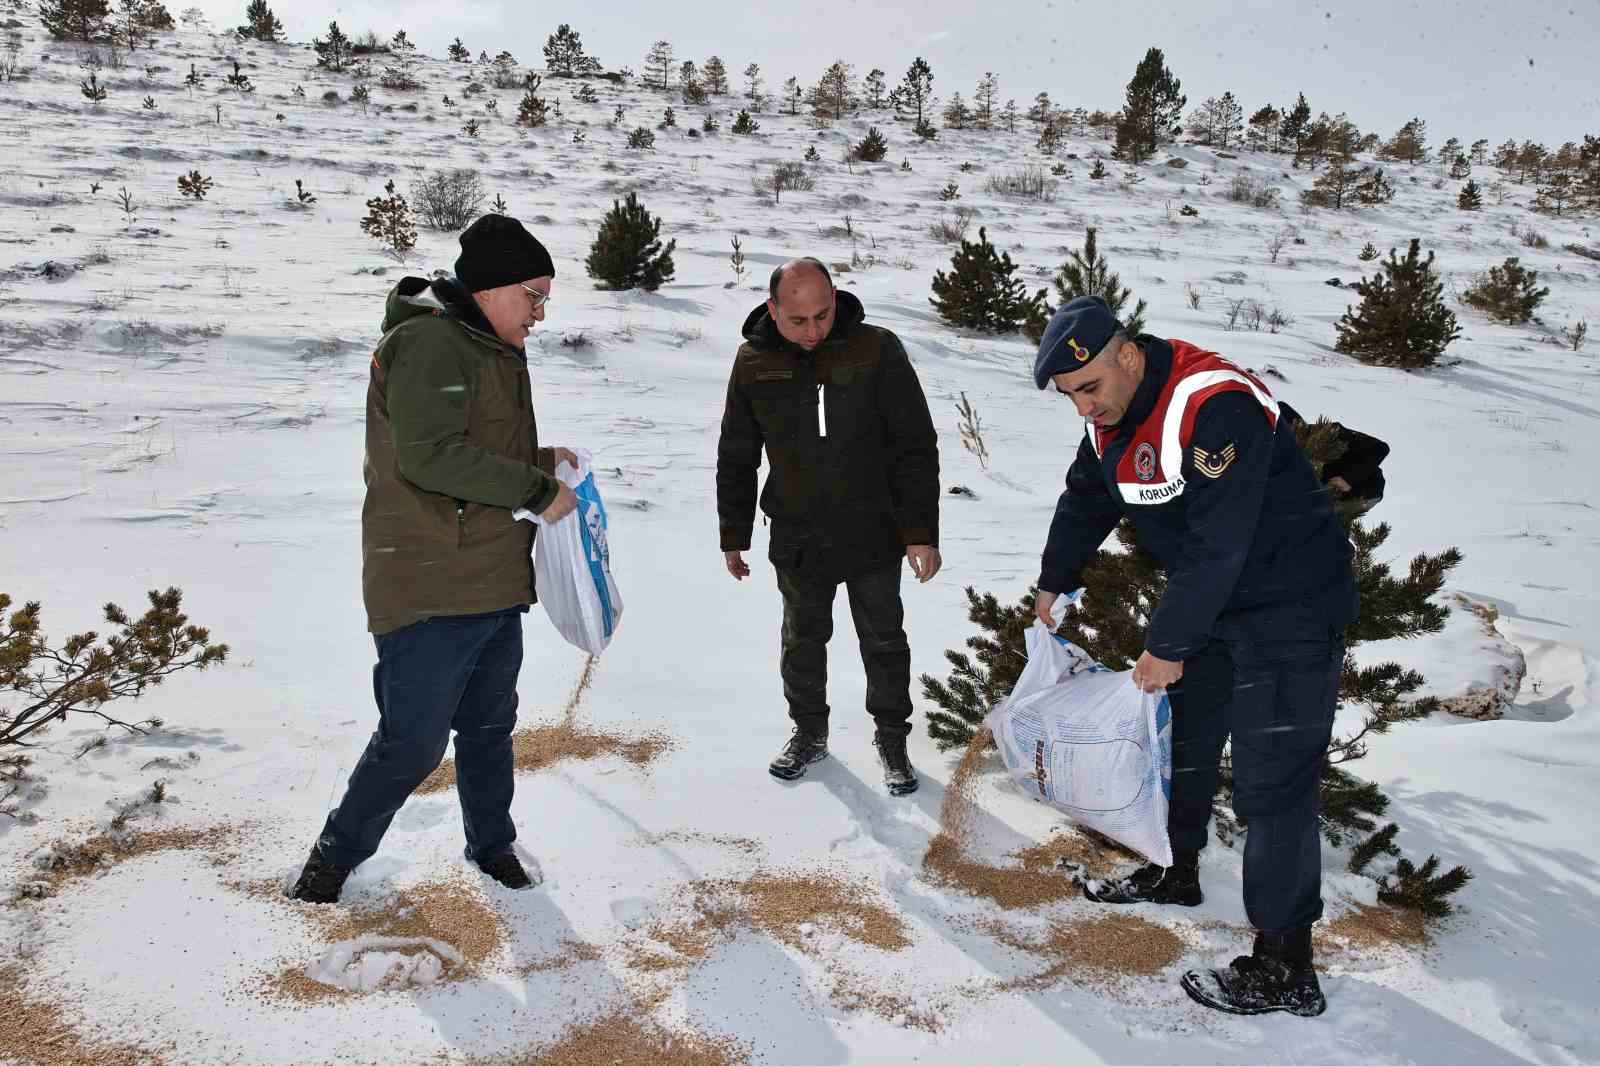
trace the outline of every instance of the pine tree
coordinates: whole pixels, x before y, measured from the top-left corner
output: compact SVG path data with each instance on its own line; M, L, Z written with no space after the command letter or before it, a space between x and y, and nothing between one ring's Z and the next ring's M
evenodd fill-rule
M1426 139L1426 123L1419 118L1414 117L1403 125L1390 140L1384 143L1378 152L1381 159L1415 164L1421 162L1427 152Z
M1559 217L1568 211L1573 205L1577 192L1577 185L1566 171L1554 171L1537 187L1535 199L1536 210Z
M1378 823L1391 803L1377 786L1358 778L1344 767L1366 755L1369 741L1402 722L1419 719L1437 708L1435 701L1412 699L1425 681L1421 675L1390 662L1362 669L1348 653L1341 670L1338 699L1342 707L1361 710L1361 724L1352 732L1331 738L1320 784L1320 829L1331 845L1352 847L1348 868L1378 879L1380 900L1433 915L1450 912L1448 898L1471 879L1459 865L1442 874L1435 855L1416 866L1394 845L1398 825ZM1034 590L1030 589L1015 606L1002 606L995 596L966 589L970 618L982 631L965 642L972 653L945 651L952 670L946 682L922 674L923 695L938 707L927 714L928 731L941 751L967 744L990 711L1009 694L1026 663L1025 634L1033 623ZM1125 521L1117 529L1118 550L1099 550L1082 571L1084 591L1057 632L1112 669L1127 670L1142 652L1147 624L1165 592L1166 580L1154 558L1140 548L1132 522ZM1339 514L1356 548L1354 567L1362 604L1361 617L1344 633L1346 651L1362 643L1437 632L1448 618L1448 609L1432 601L1448 573L1462 561L1455 548L1413 559L1405 576L1397 577L1376 555L1391 532L1385 524L1366 531L1348 508ZM1322 420L1293 427L1317 471L1342 453L1335 425ZM1219 826L1231 823L1232 767L1225 757L1222 789L1215 808ZM1396 860L1391 872L1372 872L1369 868L1380 855Z
M933 73L930 66L922 57L917 56L909 67L899 86L900 98L906 108L915 115L914 128L918 129L927 126L926 115L936 104L932 93Z
M1430 251L1425 261L1419 258L1420 241L1414 237L1403 260L1391 249L1388 262L1380 264L1382 272L1354 286L1362 301L1358 309L1347 308L1337 325L1336 350L1353 355L1364 363L1410 369L1430 367L1461 332L1455 316L1442 301L1442 283L1432 268L1434 253Z
M1366 167L1360 173L1362 178L1355 186L1356 198L1365 204L1374 205L1389 202L1394 197L1394 187L1386 178L1382 169L1378 167Z
M1285 147L1293 153L1293 166L1298 168L1302 164L1305 138L1311 119L1311 110L1302 91L1298 96L1296 105L1284 113L1279 132L1281 146Z
M1488 139L1480 138L1470 146L1469 155L1472 163L1476 165L1485 165L1488 160Z
M788 113L794 115L798 113L798 107L803 95L797 77L792 76L785 80L783 88L784 92L784 100L788 107Z
M937 271L932 286L934 295L930 300L944 320L954 326L988 332L1013 332L1027 318L1031 304L1043 299L1043 290L1030 299L1024 281L1014 277L1017 267L1008 254L998 252L988 240L984 229L980 228L978 241L963 240L960 248L952 257L951 272Z
M42 0L38 7L40 19L46 30L55 38L88 41L103 36L110 13L107 0Z
M651 215L639 201L636 193L630 192L624 201L614 201L613 208L605 215L586 261L587 272L599 283L596 287L612 290L642 289L653 292L675 275L672 255L676 242L670 239L664 247L659 239L661 220Z
M214 183L210 177L202 175L197 169L177 177L177 185L181 196L199 201L203 201Z
M1188 99L1180 93L1181 83L1166 67L1162 49L1151 47L1141 61L1126 88L1125 104L1116 135L1116 158L1138 165L1153 155L1163 142L1170 140Z
M758 122L752 118L748 110L740 109L731 127L731 131L735 134L744 135L754 134L760 127Z
M556 31L548 36L543 48L547 70L553 76L572 78L597 74L601 68L599 61L585 54L580 34L572 29L569 23L558 24Z
M878 162L883 160L887 153L887 143L882 133L875 127L870 127L865 137L853 147L853 154L856 159L865 162Z
M1255 151L1276 151L1281 141L1280 128L1282 121L1282 114L1273 105L1267 104L1252 115L1249 120L1247 138L1249 146Z
M246 14L247 23L237 28L240 35L268 43L277 43L283 41L284 33L282 23L273 12L265 0L251 0L247 7Z
M1367 168L1358 168L1337 160L1330 163L1313 183L1312 188L1302 195L1302 200L1307 204L1339 210L1347 206L1355 196L1358 184L1368 173Z
M976 88L974 96L973 118L977 128L987 131L993 129L995 124L995 114L999 89L997 76L991 72L986 72Z
M1516 166L1518 146L1514 139L1509 139L1497 148L1493 157L1493 166L1503 170L1511 170Z
M1456 180L1467 178L1471 172L1471 163L1466 154L1458 153L1449 168L1449 176Z
M353 57L353 44L341 31L336 21L330 21L326 40L314 38L312 44L317 56L318 65L335 72L343 71L350 63Z
M1016 133L1017 119L1020 111L1014 98L1007 100L1001 112L1002 121L1008 133Z
M651 47L645 59L646 85L649 85L652 77L657 81L655 87L663 91L667 89L674 60L673 46L667 40L657 40Z
M104 86L100 85L97 80L97 75L94 71L90 71L86 80L80 82L80 93L92 103L97 104L103 102L107 99L108 93Z
M752 62L744 69L743 74L747 82L746 98L756 102L762 95L761 89L762 83L761 70L757 63Z
M1482 208L1482 198L1480 188L1475 181L1469 179L1458 194L1458 209L1466 211L1476 211Z
M528 87L519 103L516 123L532 128L540 127L546 124L549 110L547 101L538 95L535 87Z
M866 75L864 81L865 103L867 107L874 109L880 109L885 106L886 98L886 74L882 69L874 68Z
M1219 100L1216 116L1216 144L1219 149L1225 151L1236 144L1242 137L1244 128L1243 111L1231 92L1227 90Z
M1053 118L1055 110L1048 92L1041 92L1036 95L1033 103L1026 112L1026 118L1042 128L1053 124Z
M385 185L386 197L375 197L367 201L368 214L360 222L361 229L383 245L397 258L402 259L415 246L417 234L410 206L404 197L397 192L392 180Z
M826 70L812 91L810 102L818 115L836 120L842 119L847 111L854 105L856 95L852 67L842 61L835 61Z
M447 48L447 56L451 61L463 63L470 62L471 56L470 50L464 44L458 35Z
M1441 166L1447 167L1454 162L1457 156L1461 154L1462 145L1459 139L1451 136L1437 151L1437 159Z
M706 91L709 95L720 96L727 95L729 89L727 69L723 61L720 57L713 55L705 63L701 71L703 84Z
M1537 178L1542 173L1549 155L1548 151L1543 145L1531 141L1524 141L1517 151L1516 162L1519 184L1524 184L1530 176Z
M1484 312L1492 318L1510 324L1521 324L1527 322L1549 291L1548 287L1536 288L1539 271L1523 268L1518 257L1508 257L1501 266L1492 267L1463 293L1462 299L1469 305Z
M1130 316L1124 318L1123 310L1132 295L1131 289L1122 285L1119 274L1111 270L1108 262L1098 251L1096 227L1087 227L1083 247L1072 252L1059 269L1054 279L1054 288L1061 304L1081 296L1098 296L1105 300L1112 313L1122 321L1128 333L1135 336L1144 332L1146 303L1143 299L1138 300Z
M959 91L952 95L942 115L944 125L947 129L958 130L964 130L970 125L973 119L973 113L966 105Z

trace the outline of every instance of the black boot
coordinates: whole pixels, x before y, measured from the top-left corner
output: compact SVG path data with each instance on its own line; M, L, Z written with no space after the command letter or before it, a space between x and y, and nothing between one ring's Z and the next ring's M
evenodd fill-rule
M828 756L826 730L819 732L808 731L796 727L784 747L769 765L769 773L779 779L789 781L803 777L809 765Z
M907 795L916 791L920 785L907 753L907 739L905 734L877 730L874 741L884 773L885 785L890 795L895 796Z
M1190 997L1208 1007L1233 1014L1258 1014L1281 1011L1312 1018L1323 1013L1327 1006L1312 963L1311 928L1304 927L1282 933L1257 932L1252 955L1236 957L1228 968L1217 970L1189 971L1182 976L1181 985Z
M1083 889L1084 896L1091 901L1110 904L1125 904L1142 902L1197 907L1203 900L1198 874L1198 854L1180 854L1174 856L1174 865L1164 868L1152 863L1143 866L1123 879L1085 882Z
M290 898L301 901L320 904L330 904L338 901L343 886L352 871L348 868L339 866L326 859L318 848L314 847L296 883L290 893Z
M480 869L500 884L510 889L517 890L528 888L533 885L533 881L513 851L508 849L493 854L477 864Z

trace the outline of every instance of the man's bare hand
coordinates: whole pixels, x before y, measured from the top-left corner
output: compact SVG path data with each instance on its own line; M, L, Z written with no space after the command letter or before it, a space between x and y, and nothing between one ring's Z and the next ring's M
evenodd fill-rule
M558 467L564 461L568 463L575 469L579 466L579 459L575 452L571 449L563 447L554 447L552 449L555 466Z
M942 566L941 556L937 548L930 545L910 545L905 548L905 555L919 583L925 583L938 573Z
M1146 651L1140 657L1133 670L1133 681L1143 691L1148 693L1164 689L1176 683L1183 675L1183 663L1179 661L1170 661L1157 657Z
M574 511L578 502L575 493L571 487L564 483L560 483L556 497L542 510L538 513L539 517L550 523L557 522Z
M1048 627L1055 628L1051 616L1053 606L1059 597L1059 593L1040 590L1037 594L1035 600L1035 616Z
M1342 495L1349 495L1352 491L1351 486L1345 479L1339 476L1335 476L1328 479L1327 485Z
M728 551L723 553L727 570L736 580L741 580L750 575L750 569L744 560L740 551Z

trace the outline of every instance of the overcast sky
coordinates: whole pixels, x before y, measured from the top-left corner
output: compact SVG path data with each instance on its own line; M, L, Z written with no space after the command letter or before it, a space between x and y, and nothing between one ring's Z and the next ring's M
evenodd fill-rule
M1313 0L1185 0L1158 4L1145 0L874 0L812 0L808 3L664 3L659 0L538 3L470 2L455 10L437 2L269 0L293 40L310 40L336 18L347 34L404 28L421 49L437 55L458 34L473 51L509 49L522 63L542 66L543 40L562 21L579 31L588 52L610 67L640 69L651 41L669 39L680 61L720 55L732 73L759 62L770 90L791 74L810 84L836 58L852 63L860 74L880 66L894 82L918 54L931 63L940 99L959 89L967 98L985 71L998 73L1003 95L1025 105L1041 89L1068 106L1113 109L1121 105L1124 86L1148 46L1161 47L1192 106L1230 89L1248 114L1264 103L1291 104L1303 90L1314 112L1345 112L1364 130L1387 136L1413 115L1426 119L1430 141L1531 138L1551 145L1600 133L1600 0ZM246 0L199 0L218 27L241 24Z

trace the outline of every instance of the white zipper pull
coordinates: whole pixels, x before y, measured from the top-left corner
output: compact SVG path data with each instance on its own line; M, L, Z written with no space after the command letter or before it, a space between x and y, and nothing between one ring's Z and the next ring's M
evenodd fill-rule
M825 403L825 385L819 382L817 386L818 392L818 432L819 438L826 439L827 435L827 427Z

